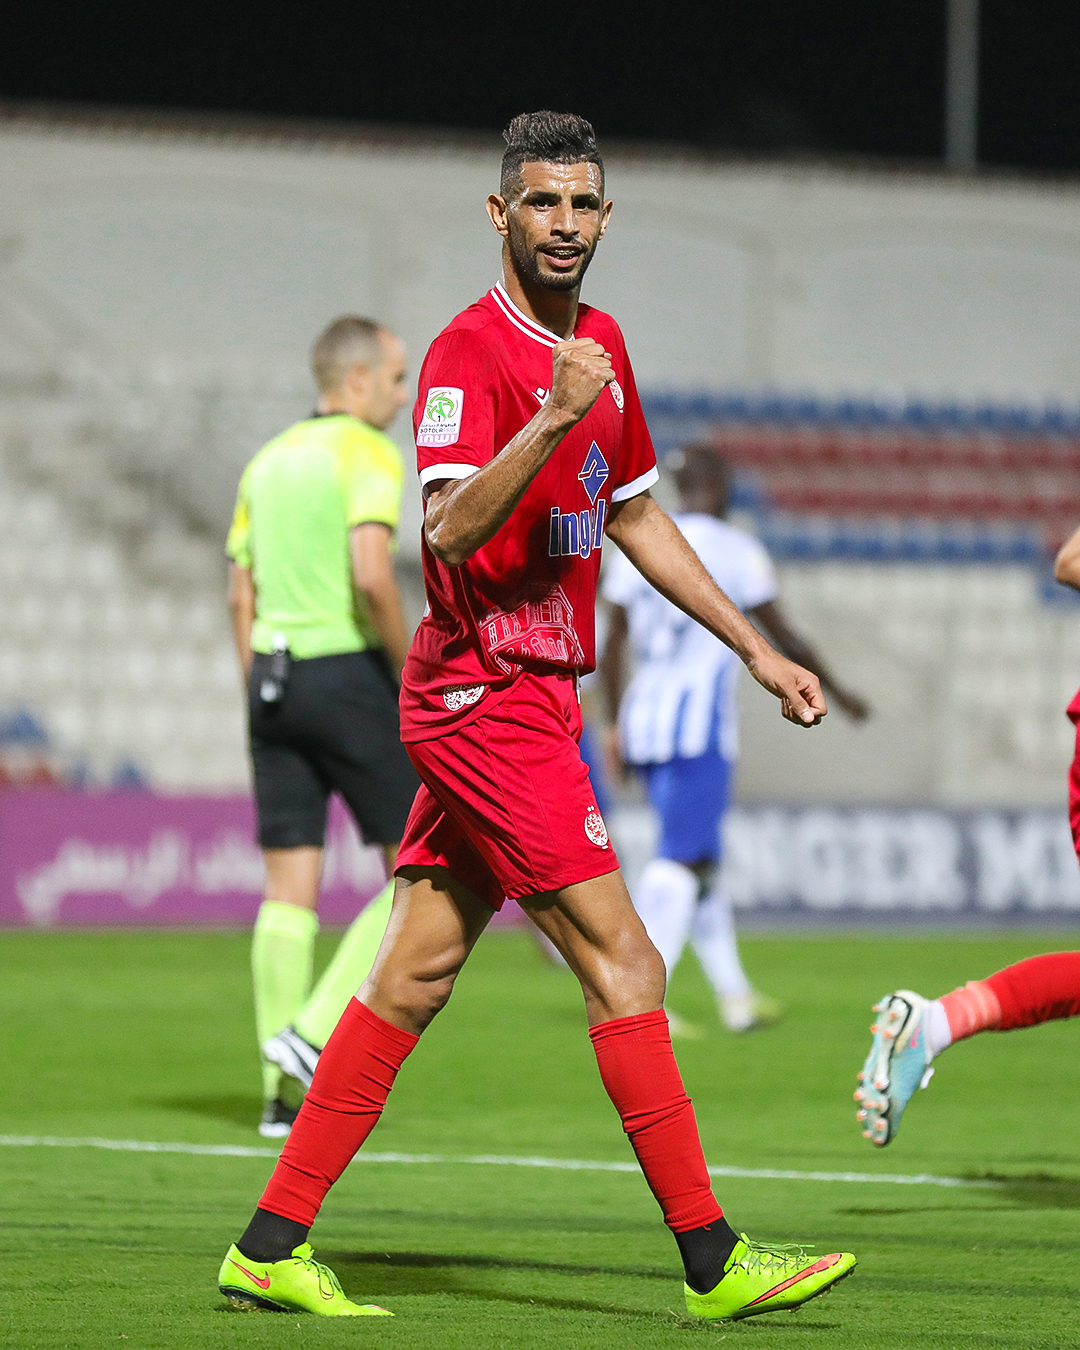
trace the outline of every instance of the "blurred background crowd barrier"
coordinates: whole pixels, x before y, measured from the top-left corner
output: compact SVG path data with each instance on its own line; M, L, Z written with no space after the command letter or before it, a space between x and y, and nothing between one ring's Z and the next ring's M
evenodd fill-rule
M736 909L768 921L904 919L1019 923L1080 914L1080 879L1068 829L1060 810L983 811L743 805L732 811L726 827L725 878ZM253 921L262 897L263 863L253 838L253 814L249 797L29 790L0 793L0 926L64 926L248 925ZM350 819L336 802L330 818L320 915L323 924L347 923L384 884L380 853L362 846ZM624 803L611 812L612 833L631 884L650 856L655 829L647 809ZM516 905L508 902L495 921L499 925L524 921Z
M788 608L877 712L864 728L834 720L805 736L781 723L769 698L745 682L738 811L731 824L729 881L740 906L820 911L1070 912L1079 903L1062 804L1072 733L1062 710L1080 681L1080 603L1051 580L1051 552L1080 519L1080 188L985 176L959 180L927 172L728 162L705 155L619 150L607 156L614 221L586 282L585 299L612 311L623 326L659 450L705 439L734 466L736 512L773 550ZM498 249L482 206L495 181L498 138L307 132L246 120L8 110L0 120L0 775L2 922L100 921L99 915L177 918L164 900L134 904L120 886L55 901L42 881L28 909L19 879L53 865L69 840L141 850L211 793L252 860L242 708L224 604L223 538L241 468L262 442L312 406L305 356L312 337L335 313L373 313L405 336L414 372L438 329L497 279ZM419 617L419 493L407 493L401 564L413 617ZM187 921L240 921L254 912L255 881L231 911L194 889ZM214 840L211 810L185 846L191 867ZM393 433L411 455L405 417Z

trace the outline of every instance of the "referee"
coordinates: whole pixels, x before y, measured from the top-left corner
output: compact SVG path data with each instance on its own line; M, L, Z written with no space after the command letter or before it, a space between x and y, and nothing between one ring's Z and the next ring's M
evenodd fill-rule
M318 390L317 412L269 441L244 469L227 546L230 565L229 600L237 649L247 683L250 738L259 838L266 865L266 888L253 933L252 957L257 1035L262 1055L265 1108L258 1132L269 1137L287 1135L299 1105L299 1088L309 1085L318 1056L345 1006L371 967L390 913L392 882L353 922L314 991L310 987L329 794L336 790L347 803L366 843L381 845L389 878L418 781L399 739L398 682L409 644L392 559L403 485L402 457L385 430L407 398L405 351L398 337L369 319L347 316L336 319L313 345L312 366Z

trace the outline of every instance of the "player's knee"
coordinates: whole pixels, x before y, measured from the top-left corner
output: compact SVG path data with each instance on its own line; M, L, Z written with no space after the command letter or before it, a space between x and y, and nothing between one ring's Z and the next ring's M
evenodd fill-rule
M666 970L662 956L650 940L646 937L643 942L636 942L628 964L631 975L632 982L638 986L643 1000L649 1002L663 1002L666 990Z
M379 1001L394 1012L396 1024L409 1023L418 1032L427 1026L446 1005L451 995L457 972L456 968L447 968L443 962L430 967L384 974L379 983Z
M656 948L643 932L621 934L598 959L590 963L583 980L587 999L591 993L614 1016L624 1016L661 1006L665 996L666 973L663 960Z

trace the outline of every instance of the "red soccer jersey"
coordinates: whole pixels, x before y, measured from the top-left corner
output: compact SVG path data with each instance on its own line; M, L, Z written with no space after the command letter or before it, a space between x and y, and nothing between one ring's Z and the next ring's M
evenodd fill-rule
M655 457L620 330L612 317L582 304L573 337L596 339L611 355L615 376L582 421L568 432L501 530L459 567L447 567L422 543L427 610L414 638L402 677L401 726L403 740L418 741L441 735L490 709L525 669L561 668L588 673L595 665L594 611L602 542L610 505L645 491L658 477ZM421 371L414 417L420 485L467 476L491 460L529 423L550 393L553 348L560 339L524 315L499 285L457 317L432 343Z

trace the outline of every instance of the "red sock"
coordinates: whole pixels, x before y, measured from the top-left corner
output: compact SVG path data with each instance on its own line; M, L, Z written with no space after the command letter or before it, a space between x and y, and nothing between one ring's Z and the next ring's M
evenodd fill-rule
M1051 1020L1080 1016L1080 952L1064 952L1037 956L1020 962L990 976L984 983L992 989L1001 1007L1000 1030L1017 1029Z
M340 1176L379 1119L399 1068L420 1037L388 1024L353 997L322 1052L313 1081L258 1207L310 1227L328 1190Z
M996 994L986 981L971 981L939 999L948 1020L952 1043L986 1030L998 1029L1001 1021L1001 1006Z
M646 1179L664 1213L665 1222L676 1234L713 1223L724 1214L713 1194L692 1108L673 1054L666 1015L660 1010L596 1025L589 1030L603 1083L620 1117Z

